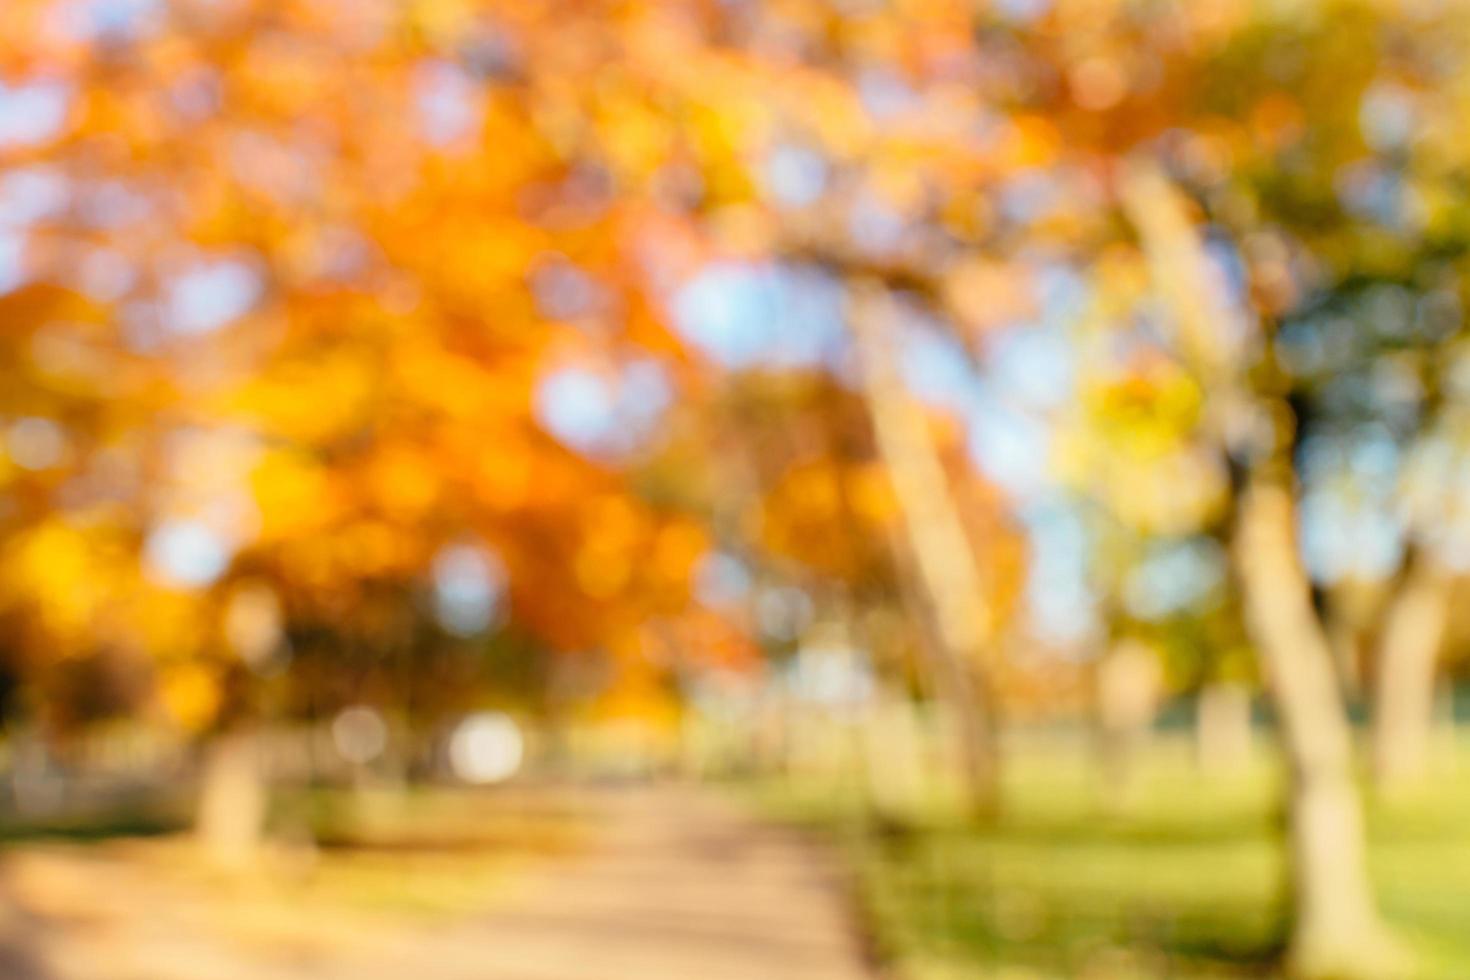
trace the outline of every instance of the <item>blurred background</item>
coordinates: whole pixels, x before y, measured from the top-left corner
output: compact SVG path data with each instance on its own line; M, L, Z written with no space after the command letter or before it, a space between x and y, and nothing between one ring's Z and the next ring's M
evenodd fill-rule
M1470 13L1452 0L3 0L0 14L0 976L9 980L388 980L1298 977L1334 980L1470 977L1470 791L1464 784L1470 542L1470 337L1463 318L1470 253Z

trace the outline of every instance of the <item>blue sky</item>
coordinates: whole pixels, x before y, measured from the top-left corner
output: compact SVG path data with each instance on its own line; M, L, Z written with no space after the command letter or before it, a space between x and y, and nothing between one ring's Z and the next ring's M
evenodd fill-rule
M0 295L15 289L26 282L26 228L64 202L65 188L58 178L41 168L14 169L0 177ZM64 84L45 80L9 82L0 79L0 152L43 143L61 131L70 108L72 91Z
M259 272L250 262L239 258L213 258L196 261L173 278L167 286L164 308L166 322L170 329L181 335L199 335L216 331L244 315L255 305L263 290L263 283Z
M636 357L621 364L606 364L574 357L554 366L539 379L535 399L535 414L542 427L569 448L591 457L618 457L639 449L652 434L674 396L666 367L651 357Z
M471 543L460 543L443 548L434 559L433 576L435 611L442 626L452 634L467 637L482 633L496 624L503 613L508 582L508 575L498 557L482 546Z
M63 128L71 102L71 90L64 83L42 79L10 83L0 80L0 150L39 144L56 135Z
M815 270L791 267L769 262L721 261L709 264L676 291L671 301L675 326L692 346L722 366L736 370L756 367L805 368L836 365L846 347L841 284Z
M226 538L205 522L191 519L170 519L159 523L147 536L144 549L145 570L157 583L173 588L186 589L204 588L214 583L226 572L233 557L233 548Z

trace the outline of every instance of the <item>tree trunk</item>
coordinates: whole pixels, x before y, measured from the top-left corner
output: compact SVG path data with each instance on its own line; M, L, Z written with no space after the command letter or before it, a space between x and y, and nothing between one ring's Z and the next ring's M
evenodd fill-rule
M1345 615L1329 610L1327 628L1329 642L1342 689L1351 701L1361 697L1363 687L1359 651L1362 644L1362 629Z
M915 646L921 683L925 693L942 710L946 724L941 730L952 732L941 754L941 759L955 761L966 796L977 812L983 814L993 808L999 788L998 734L993 723L995 716L986 677L953 655L936 632L931 604L918 586L919 573L906 540L893 542L892 548L898 568L903 601L909 614L918 618L920 629Z
M938 682L944 691L943 701L956 729L963 786L967 808L977 816L986 817L994 814L999 806L999 776L998 738L994 721L994 704L982 679L970 677L964 665L950 655L945 655L940 673L952 675Z
M1380 921L1369 882L1363 813L1354 782L1350 730L1330 647L1313 602L1311 587L1298 557L1289 464L1279 460L1257 463L1237 508L1234 547L1248 628L1269 685L1291 771L1289 808L1294 920L1288 965L1296 976L1319 978L1399 977L1405 974L1403 954ZM1234 332L1221 306L1211 302L1204 249L1187 204L1161 168L1141 160L1122 174L1123 201L1148 256L1154 290L1172 316L1178 348L1209 397L1203 427L1223 448L1231 445L1232 419L1250 417L1245 364L1231 340Z
M959 732L968 805L981 814L992 812L997 802L998 764L983 660L991 628L984 581L925 416L904 385L898 368L899 354L891 339L895 325L891 301L879 286L867 285L855 290L849 313L863 383L866 405L872 421L878 451L893 487L902 519L907 554L933 620L937 642L931 652L930 675L936 693L954 719Z
M1377 581L1354 576L1335 582L1324 594L1324 616L1330 642L1337 662L1340 681L1349 704L1363 700L1368 695L1364 655L1378 625L1382 622L1385 612L1387 586Z
M222 870L239 870L249 866L257 857L265 821L266 797L259 740L253 731L235 730L221 733L211 738L205 747L195 832L208 862Z
M1297 553L1294 501L1284 479L1255 474L1239 505L1235 558L1243 592L1247 623L1273 697L1290 768L1289 851L1292 868L1293 928L1288 962L1293 975L1311 978L1385 978L1403 975L1403 953L1381 922L1371 889L1362 806L1354 783L1351 737L1329 646L1312 601L1311 590Z
M1204 686L1197 699L1195 730L1197 763L1202 771L1212 776L1243 772L1249 761L1252 749L1251 698L1249 689L1242 684L1217 681Z
M864 727L866 763L873 801L879 813L891 816L900 816L912 812L924 795L922 760L922 741L913 703L901 693L885 692L874 706Z
M30 818L52 816L62 806L65 788L60 775L56 772L48 743L43 734L32 725L19 728L10 738L11 762L10 790L16 812Z
M1111 809L1124 810L1131 804L1137 791L1139 761L1148 745L1158 706L1161 682L1161 667L1153 650L1141 641L1125 639L1111 647L1098 662L1095 680L1095 705L1105 802Z
M1380 789L1390 791L1404 789L1425 774L1433 721L1435 669L1448 615L1450 584L1447 576L1432 559L1421 555L1412 562L1388 610L1380 638L1376 667L1372 744L1375 779Z

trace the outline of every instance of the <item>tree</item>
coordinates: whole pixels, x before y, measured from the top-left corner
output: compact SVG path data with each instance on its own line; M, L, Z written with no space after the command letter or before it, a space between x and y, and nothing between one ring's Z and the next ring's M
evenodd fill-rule
M894 327L891 305L879 287L857 290L849 317L877 445L894 487L905 530L905 542L934 620L937 640L930 680L941 701L949 708L959 727L969 803L982 815L998 806L996 706L986 676L994 670L990 647L995 617L986 600L995 591L983 576L925 418L896 371L897 354L891 338Z
M1297 780L1292 804L1298 905L1291 962L1303 974L1383 972L1385 942L1368 886L1346 717L1297 542L1297 449L1306 445L1303 393L1288 369L1290 326L1320 299L1350 292L1356 277L1400 277L1435 255L1453 263L1460 254L1455 150L1414 140L1416 116L1450 118L1452 101L1426 98L1457 70L1435 53L1454 31L1431 11L1330 3L1289 11L1180 8L1168 11L1119 3L1015 14L935 1L849 20L816 5L744 10L727 18L713 59L680 58L664 75L675 91L699 68L700 95L686 95L708 190L702 204L714 236L849 280L877 278L977 351L997 322L1028 317L1029 290L1047 264L1084 271L1106 302L1110 279L1123 276L1121 303L1096 313L1104 330L1168 363L1200 394L1198 416L1184 426L1200 471L1214 473L1222 535L1232 542L1251 629L1275 691ZM730 91L760 92L760 110L744 115L711 104ZM1135 263L1119 200L1143 241L1151 272ZM1417 227L1404 186L1422 193L1429 211ZM1193 206L1212 221L1207 244L1194 229ZM1312 843L1330 839L1343 850L1332 860ZM1183 206L1170 184L1186 184L1194 204ZM1162 160L1172 179L1134 160Z
M657 166L618 119L618 97L566 89L580 59L611 77L613 60L580 43L589 29L637 42L638 17L603 23L596 5L556 18L514 7L452 10L431 2L324 17L317 4L172 5L49 18L45 2L9 5L3 63L35 97L36 125L0 146L7 162L30 166L23 270L5 270L35 283L8 297L17 342L5 350L37 383L14 388L15 413L38 461L26 528L11 544L36 559L14 563L7 597L47 635L37 657L54 657L119 631L158 664L160 696L218 765L206 765L200 830L224 861L241 864L258 834L262 812L253 730L261 723L262 662L296 629L327 618L341 670L367 673L383 649L397 649L413 616L382 597L429 592L448 555L477 554L483 607L448 627L482 633L502 615L561 655L599 650L635 670L649 621L683 613L689 575L706 539L696 524L630 493L620 469L656 417L671 343L634 277L638 207L617 207L613 183ZM274 622L252 655L230 639L240 589L272 597ZM122 461L130 470L100 475L102 512L62 477ZM585 428L587 398L611 400L602 432ZM34 337L50 353L32 366L20 341Z
M1351 737L1327 639L1314 607L1311 584L1302 565L1296 534L1296 492L1290 464L1291 416L1284 403L1251 405L1231 371L1219 312L1208 305L1208 288L1200 279L1206 263L1178 197L1156 170L1138 169L1128 188L1130 209L1154 269L1157 286L1173 313L1181 347L1218 402L1205 406L1204 424L1218 426L1222 444L1229 411L1254 410L1274 425L1261 433L1261 444L1244 448L1244 485L1233 522L1232 550L1244 597L1245 617L1276 705L1292 774L1290 806L1294 906L1293 961L1303 975L1332 976L1355 970L1373 975L1399 968L1399 953L1379 920L1368 875L1362 809L1354 787Z

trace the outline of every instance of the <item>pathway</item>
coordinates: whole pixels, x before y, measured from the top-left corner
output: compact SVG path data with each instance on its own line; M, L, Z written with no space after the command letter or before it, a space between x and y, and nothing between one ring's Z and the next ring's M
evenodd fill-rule
M872 980L839 871L826 854L792 832L755 820L727 801L682 786L578 790L576 804L593 815L595 829L587 846L570 856L533 862L507 891L485 910L433 925L356 932L298 949L240 944L200 926L177 896L154 895L138 877L102 864L70 866L74 886L111 899L86 922L53 921L44 930L28 927L29 913L0 914L0 975L7 980L741 980Z
M498 913L482 929L491 951L483 976L515 980L854 980L873 976L866 967L837 867L788 831L754 821L722 801L681 789L642 789L607 795L601 805L608 819L598 846L582 861L555 869L537 882L524 903Z

